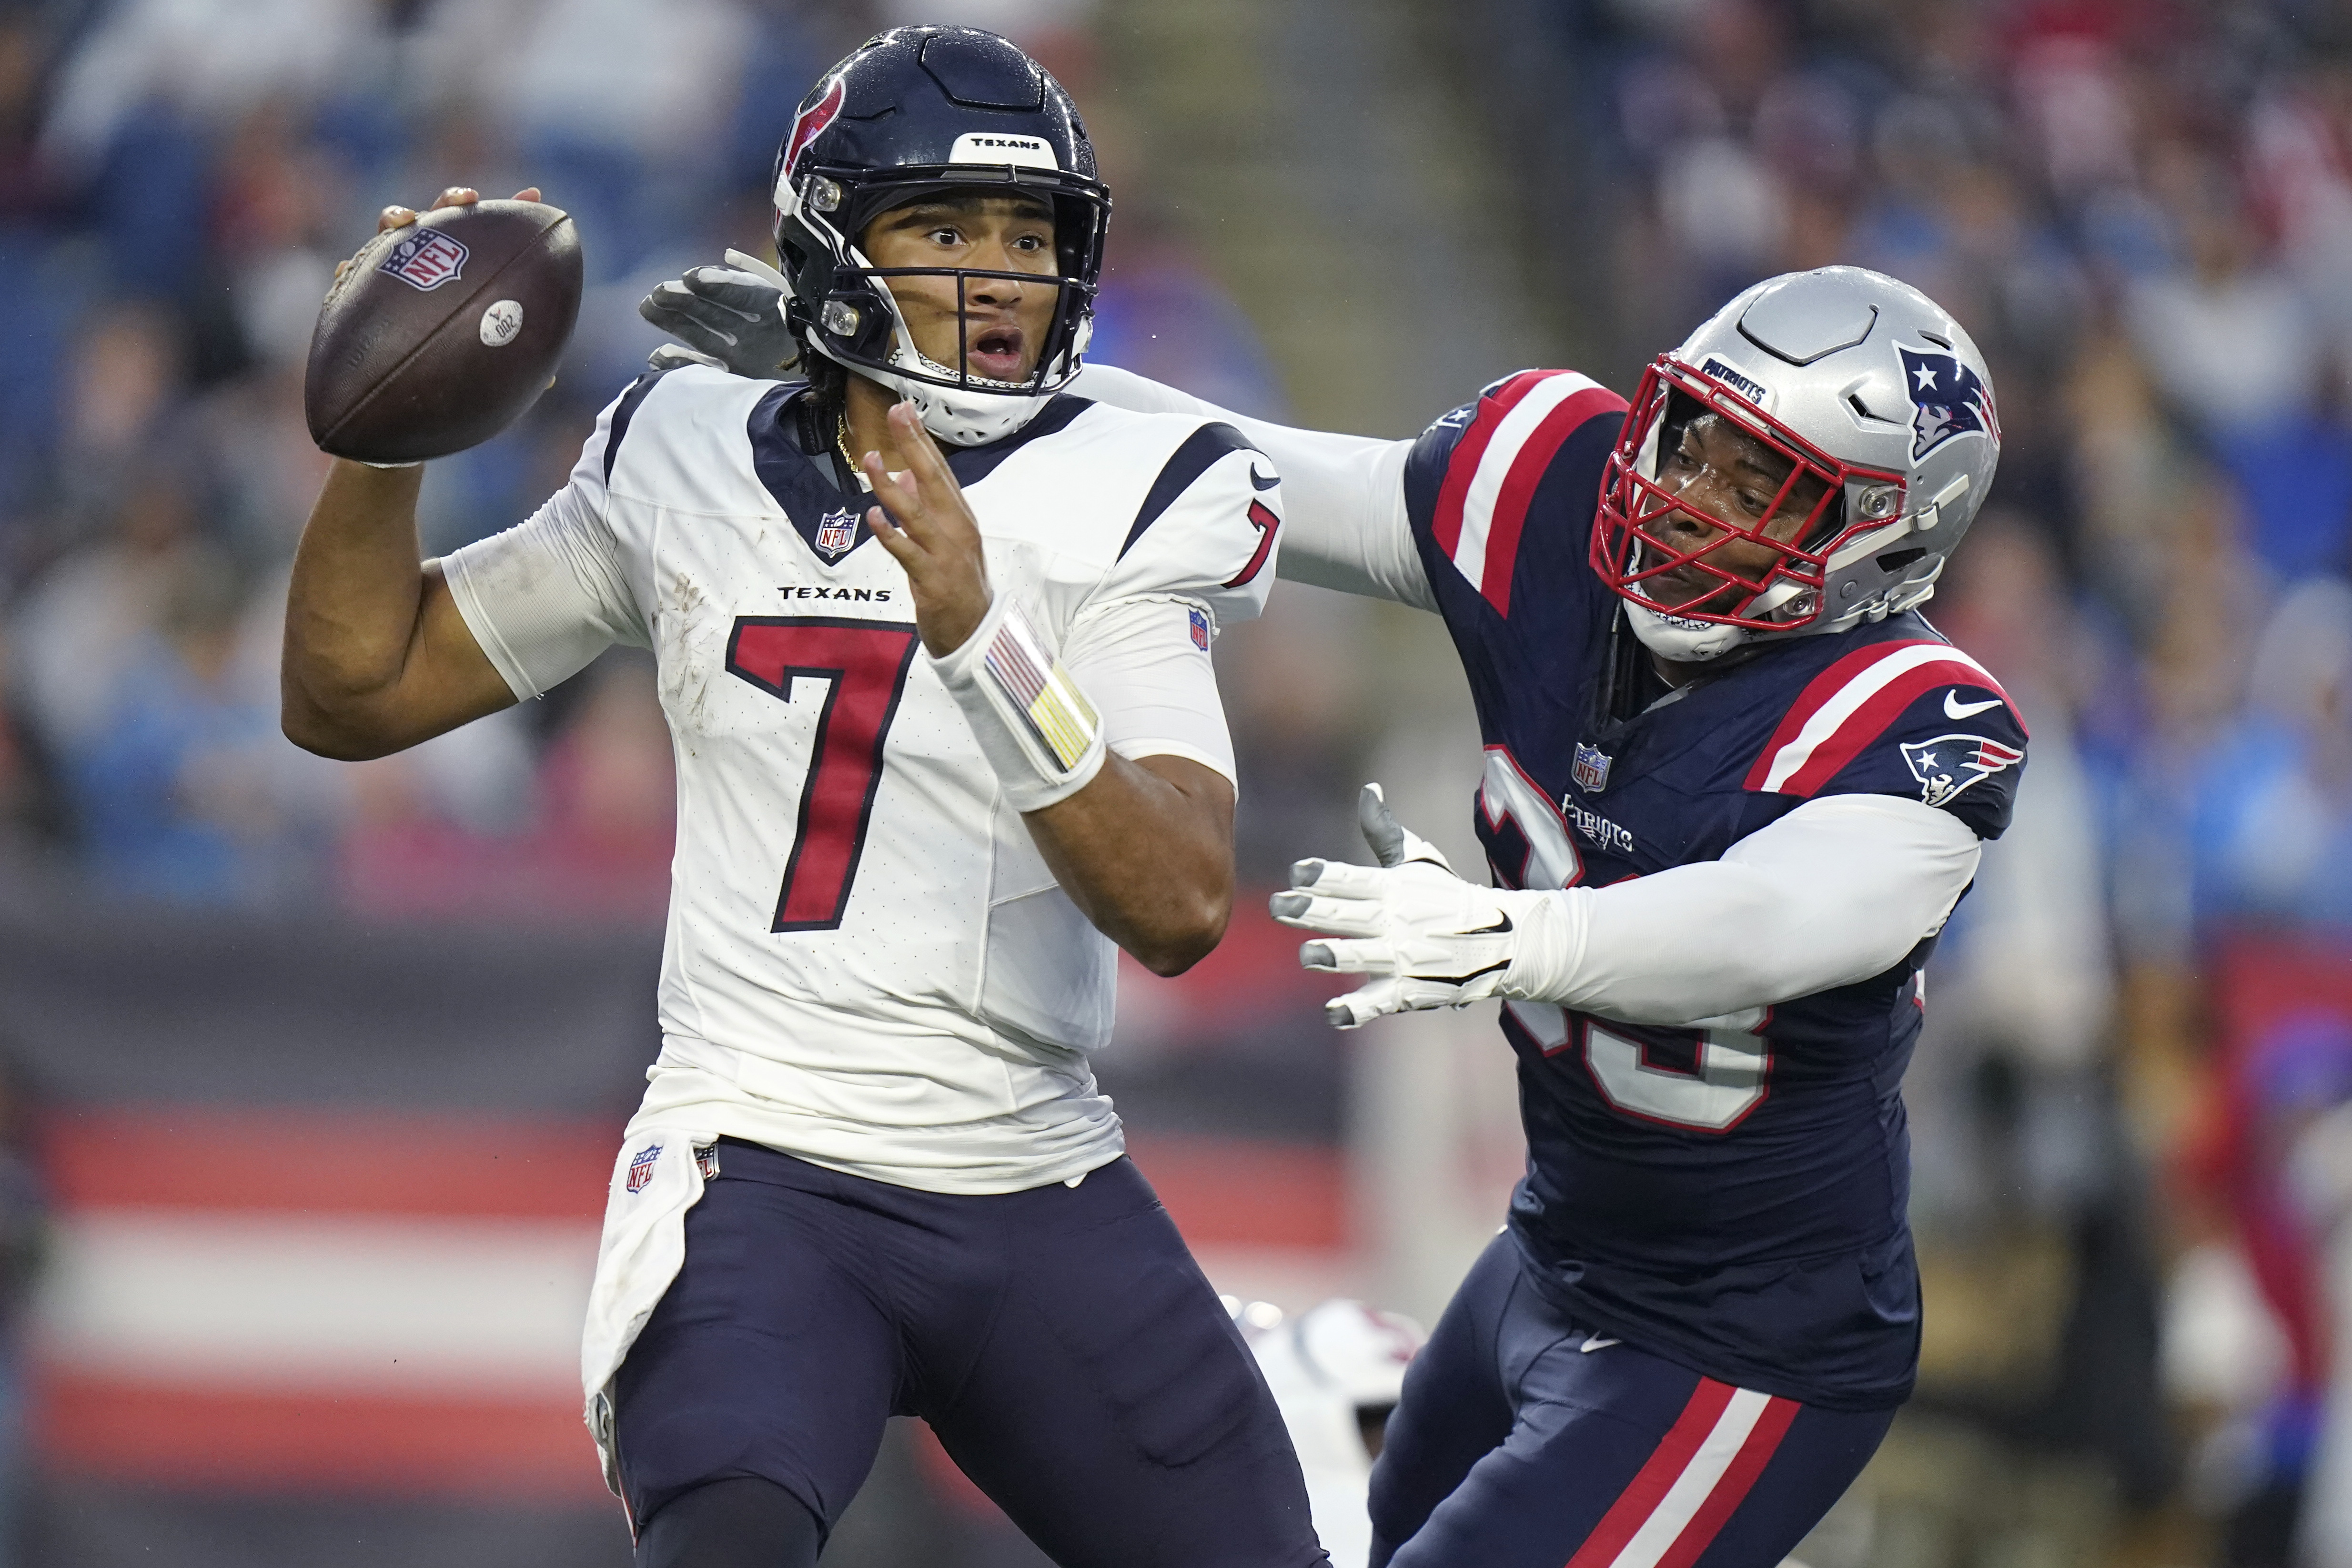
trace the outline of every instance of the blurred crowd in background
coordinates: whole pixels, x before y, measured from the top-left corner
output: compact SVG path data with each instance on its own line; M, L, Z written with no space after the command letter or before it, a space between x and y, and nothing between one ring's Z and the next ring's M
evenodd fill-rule
M1421 79L1484 148L1483 188L1504 195L1470 243L1506 253L1526 297L1517 363L1573 363L1619 387L1742 285L1779 270L1851 261L1897 275L1954 310L1991 360L2005 444L1998 488L1929 614L2022 700L2034 737L2014 832L1991 854L1931 973L1936 1005L1909 1085L1929 1320L1920 1400L1814 1564L2100 1562L2352 1564L2352 7L2313 0L1473 0L1385 7L1437 41ZM957 19L1000 26L1048 62L1089 108L1118 203L1094 354L1253 413L1314 412L1316 365L1271 353L1273 308L1220 267L1219 226L1281 225L1282 213L1179 211L1134 181L1149 161L1121 142L1115 0L1010 0L929 10L830 0L12 0L0 16L0 871L98 899L514 922L657 921L666 896L671 769L649 663L612 656L562 691L396 757L350 766L305 756L278 736L275 668L287 563L323 468L299 410L303 363L320 294L382 206L464 182L495 196L534 183L580 220L591 290L560 383L514 431L428 470L420 528L435 554L518 521L563 479L593 419L657 341L633 310L651 284L731 247L765 251L773 145L815 73L877 23ZM1244 879L1263 885L1345 815L1360 770L1421 717L1366 694L1378 626L1279 591L1265 636L1222 658L1242 761ZM1283 681L1237 680L1235 656L1276 649ZM1344 27L1347 6L1287 6Z

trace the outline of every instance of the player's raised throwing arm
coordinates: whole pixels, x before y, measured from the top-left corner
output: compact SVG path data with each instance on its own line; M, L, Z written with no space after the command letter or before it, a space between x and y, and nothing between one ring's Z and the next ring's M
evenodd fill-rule
M281 670L281 723L287 737L309 751L346 761L394 752L511 704L516 698L459 615L440 569L421 562L415 524L423 466L386 468L338 459L330 471L298 547L291 580ZM415 210L391 205L378 217L379 231L415 222ZM469 205L479 198L469 187L444 190L434 208ZM517 194L519 200L538 200L534 187Z
M513 703L516 698L462 621L437 564L429 570L420 561L414 517L423 468L383 469L338 459L322 489L298 547L289 595L281 674L282 725L288 737L309 751L345 760L366 759L398 751Z

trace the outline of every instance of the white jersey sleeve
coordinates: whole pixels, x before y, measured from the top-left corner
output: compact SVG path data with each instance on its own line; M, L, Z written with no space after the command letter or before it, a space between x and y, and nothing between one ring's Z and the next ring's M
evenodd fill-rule
M1237 778L1232 745L1209 654L1213 626L1204 605L1174 596L1126 598L1081 618L1063 653L1063 663L1101 714L1108 749L1129 760L1153 755L1176 755L1203 764L1233 782Z
M1730 847L1719 860L1694 863L1606 887L1573 888L1544 895L1548 977L1528 990L1527 996L1624 1022L1683 1026L1828 990L1882 973L1942 924L1975 874L1982 843L1958 817L1914 801L1871 794L1818 797Z
M568 482L523 523L454 552L440 563L457 608L484 652L519 700L536 698L578 671L612 645L650 646L646 621L619 565L619 547L606 519L606 482L616 420L625 428L639 388L633 387L602 414Z
M1138 412L1185 414L1229 423L1262 450L1283 478L1287 532L1277 570L1284 578L1435 611L1435 602L1413 540L1404 493L1403 472L1414 443L1304 430L1235 415L1192 395L1117 367L1088 363L1073 384L1073 392L1093 400Z

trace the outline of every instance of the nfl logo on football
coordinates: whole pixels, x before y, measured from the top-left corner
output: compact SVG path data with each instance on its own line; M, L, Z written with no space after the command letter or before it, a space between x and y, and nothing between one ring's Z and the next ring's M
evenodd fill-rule
M1574 783L1581 789L1589 793L1599 793L1605 788L1612 761L1611 756L1590 745L1579 743L1574 750L1571 773Z
M641 1191L651 1182L656 1165L664 1147L656 1143L648 1146L633 1157L628 1167L625 1182L626 1191L632 1194Z
M387 256L381 269L423 291L429 291L460 277L468 248L461 242L438 231L423 231L399 242Z
M851 511L845 509L827 513L821 519L814 541L814 548L829 563L837 562L849 552L855 542L856 521Z

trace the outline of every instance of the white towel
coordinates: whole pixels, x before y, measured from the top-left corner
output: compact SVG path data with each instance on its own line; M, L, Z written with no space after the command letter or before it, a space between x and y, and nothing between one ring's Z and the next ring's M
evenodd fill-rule
M684 1215L701 1197L706 1177L718 1173L711 1155L717 1134L680 1127L633 1126L614 1169L582 1346L582 1371L588 1426L598 1447L605 1480L616 1497L622 1495L614 1443L610 1384L641 1330L681 1267L685 1253Z

